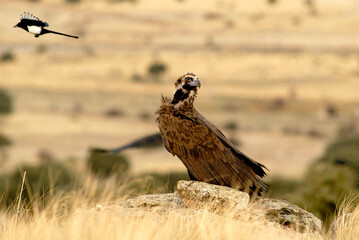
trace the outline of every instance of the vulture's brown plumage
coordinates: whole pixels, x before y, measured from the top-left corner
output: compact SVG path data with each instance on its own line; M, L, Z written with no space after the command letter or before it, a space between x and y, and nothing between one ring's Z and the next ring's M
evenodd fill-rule
M197 76L192 73L186 73L175 82L176 91L171 99L163 97L161 107L156 111L157 121L165 147L171 153L179 158L186 167L191 179L219 185L228 186L240 190L249 192L250 194L259 193L267 189L264 183L258 178L264 177L266 167L250 158L237 149L224 135L217 127L203 117L193 106L198 90L201 85Z

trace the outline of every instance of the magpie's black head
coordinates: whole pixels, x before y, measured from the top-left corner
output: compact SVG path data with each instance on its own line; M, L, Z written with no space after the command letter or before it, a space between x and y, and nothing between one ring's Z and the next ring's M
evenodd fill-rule
M26 27L27 27L25 23L22 21L21 21L15 25L14 28L17 27L27 30Z

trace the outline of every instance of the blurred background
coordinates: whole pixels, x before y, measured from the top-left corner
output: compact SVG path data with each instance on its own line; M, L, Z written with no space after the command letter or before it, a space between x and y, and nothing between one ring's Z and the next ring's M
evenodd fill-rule
M176 180L187 178L184 166L158 143L144 148L126 149L116 156L101 153L89 154L89 147L114 148L158 132L154 112L160 106L160 95L171 96L174 90L174 81L183 73L191 71L198 75L202 85L195 106L205 117L216 125L245 153L269 168L268 176L265 180L271 188L266 196L287 199L313 212L325 220L333 214L337 205L346 195L358 193L359 163L359 0L257 0L249 1L221 0L57 0L1 0L0 53L0 203L8 207L17 197L23 171L28 170L29 183L27 192L30 197L37 191L45 191L44 184L50 189L68 188L73 179L82 174L93 174L105 179L113 173L134 179L139 176L157 181L155 185L143 188L149 192L173 191ZM49 23L51 30L79 36L78 40L50 34L37 38L21 29L13 28L24 11L29 12Z

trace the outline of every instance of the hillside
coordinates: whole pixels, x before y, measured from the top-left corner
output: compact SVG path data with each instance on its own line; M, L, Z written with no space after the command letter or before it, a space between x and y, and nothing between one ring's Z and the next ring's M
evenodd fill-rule
M9 159L1 171L14 167L20 162L37 162L39 153L47 151L59 159L85 159L89 146L114 147L157 131L153 114L158 107L161 94L170 96L173 91L173 82L179 75L191 70L199 76L203 86L196 102L197 108L228 135L240 142L240 149L269 168L272 175L282 175L300 177L309 163L322 153L325 145L335 137L339 127L358 114L358 50L359 31L356 27L359 20L354 1L315 1L315 6L309 6L300 1L280 1L274 4L259 0L240 3L236 1L206 1L206 5L199 1L166 1L162 0L121 2L83 0L78 3L67 3L61 0L37 1L2 1L0 13L4 20L0 23L0 53L12 53L14 60L0 63L0 87L9 89L15 99L15 112L4 121L3 130L15 142L9 153ZM162 148L150 150L133 150L126 152L134 165L133 172L183 170L183 165ZM50 23L50 29L79 35L80 39L76 40L47 35L36 39L20 29L12 29L22 11L29 11ZM164 74L154 77L147 72L150 65L157 62L162 63L166 68ZM329 117L326 110L332 107L339 113L335 118ZM232 132L224 127L233 122L238 126L236 131ZM117 117L108 117L107 113L114 110L120 113Z

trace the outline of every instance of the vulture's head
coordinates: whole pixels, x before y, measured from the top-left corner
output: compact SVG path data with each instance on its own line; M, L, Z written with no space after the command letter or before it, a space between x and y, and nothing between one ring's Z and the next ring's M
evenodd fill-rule
M197 94L198 90L201 86L201 84L198 78L194 73L189 72L179 77L175 83L176 90L171 102L177 108L183 105L183 103L187 103L192 104Z
M192 91L197 91L197 89L201 87L201 84L198 78L194 73L189 72L179 77L175 83L176 90L181 89L182 89L185 91L189 91L194 90Z

